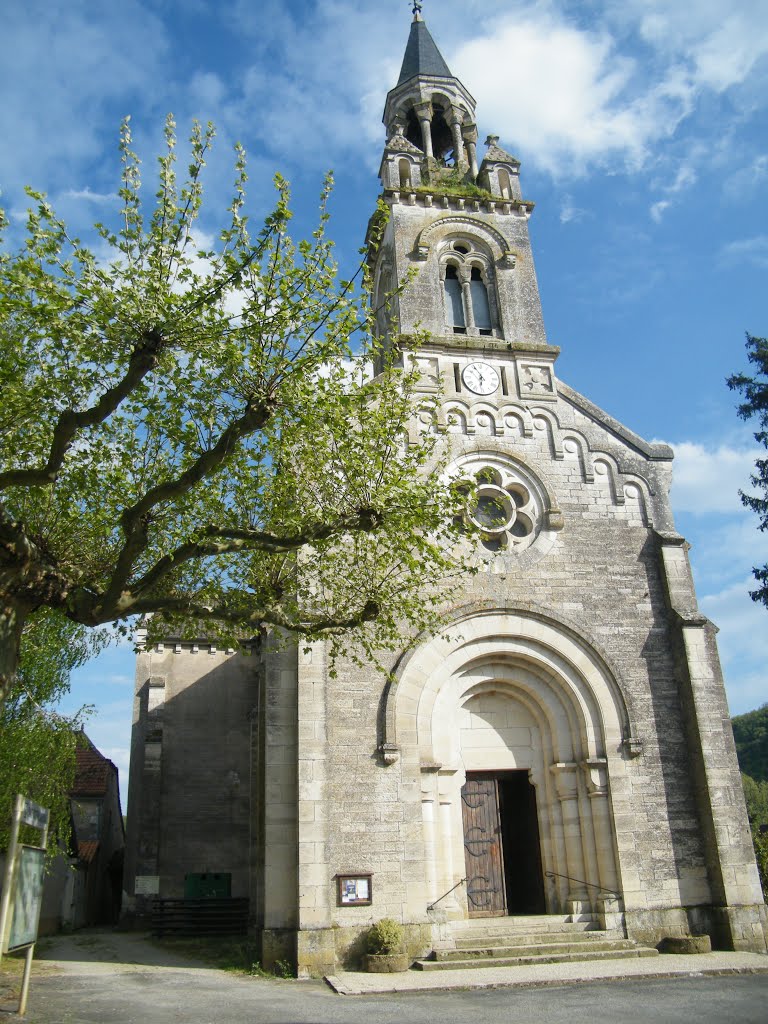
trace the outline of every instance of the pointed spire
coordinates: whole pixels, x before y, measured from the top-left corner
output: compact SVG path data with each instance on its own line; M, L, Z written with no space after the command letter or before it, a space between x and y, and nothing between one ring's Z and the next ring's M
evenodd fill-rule
M454 78L421 16L421 3L414 3L414 16L400 74L397 85L401 85L406 81L416 76L422 76L448 78Z

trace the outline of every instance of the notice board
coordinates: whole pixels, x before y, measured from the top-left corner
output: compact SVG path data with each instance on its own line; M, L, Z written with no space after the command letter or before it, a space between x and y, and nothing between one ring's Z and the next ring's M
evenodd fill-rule
M44 873L45 850L37 847L21 845L18 850L17 857L16 881L11 912L11 923L7 946L7 953L33 944L36 940L42 901Z

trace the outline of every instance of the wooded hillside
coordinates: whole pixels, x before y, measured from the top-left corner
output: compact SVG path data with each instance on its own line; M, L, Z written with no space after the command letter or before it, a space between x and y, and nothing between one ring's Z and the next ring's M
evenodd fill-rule
M739 763L741 771L757 781L768 782L768 702L759 709L734 717L732 721Z

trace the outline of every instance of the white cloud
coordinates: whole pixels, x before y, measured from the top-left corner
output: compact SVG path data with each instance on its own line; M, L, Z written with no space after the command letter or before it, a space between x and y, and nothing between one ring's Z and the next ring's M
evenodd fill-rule
M117 122L126 107L116 117L110 105L117 99L122 104L162 76L161 61L167 47L167 36L161 20L137 0L125 0L119 5L99 7L97 14L88 0L73 0L66 4L50 4L44 0L12 1L3 6L3 58L0 64L0 92L3 96L0 114L0 180L6 189L26 182L50 190L60 186L63 175L71 178L73 168L83 168L100 156L106 132L115 135Z
M588 215L586 210L575 206L572 195L566 193L563 195L562 200L559 219L562 224L581 221Z
M642 38L653 50L671 60L686 62L697 85L719 91L744 82L758 61L768 53L768 10L763 0L700 0L686 5L676 0L606 0L605 8L611 22L626 29L636 28Z
M768 154L763 153L756 156L744 166L731 173L724 183L724 189L729 196L734 199L740 199L750 195L753 191L764 183L768 177Z
M749 238L736 240L726 244L720 249L720 260L726 264L751 264L762 269L768 269L768 235L760 235Z
M119 201L119 196L115 193L100 193L92 191L88 186L82 189L68 189L63 194L64 198L68 199L85 201L97 204L107 204Z
M651 205L650 212L652 218L656 223L660 223L663 219L663 217L668 208L672 205L670 200L661 200Z
M679 511L685 511L698 515L715 513L738 514L744 511L738 495L739 490L748 488L750 474L754 468L755 459L762 454L758 449L722 445L716 448L709 448L700 443L688 441L674 444L673 481L671 495L673 507Z
M640 162L649 140L671 132L688 109L687 90L662 83L634 98L629 88L636 69L634 60L617 52L612 39L606 34L580 30L535 9L532 14L502 19L488 35L467 42L455 56L456 73L466 82L471 82L483 115L502 137L511 140L540 165L555 173L582 171L587 163L617 155L635 165Z
M755 587L752 577L731 584L719 592L700 598L700 609L719 627L718 644L727 684L731 714L737 714L754 708L765 702L768 685L765 668L768 663L768 630L766 626L767 609L751 600L748 592Z

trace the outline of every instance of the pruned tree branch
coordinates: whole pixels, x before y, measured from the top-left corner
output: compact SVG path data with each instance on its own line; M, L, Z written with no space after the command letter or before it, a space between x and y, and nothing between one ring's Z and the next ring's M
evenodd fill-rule
M120 381L106 391L96 403L87 409L79 411L69 409L61 413L54 429L48 460L44 467L8 470L0 473L0 491L15 486L48 486L55 483L64 461L78 431L103 423L135 389L155 366L165 340L160 330L146 331L132 352L126 372Z

